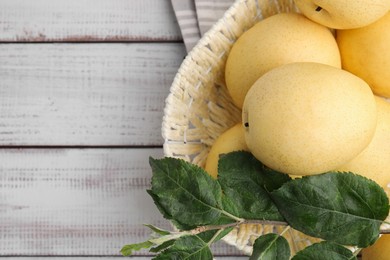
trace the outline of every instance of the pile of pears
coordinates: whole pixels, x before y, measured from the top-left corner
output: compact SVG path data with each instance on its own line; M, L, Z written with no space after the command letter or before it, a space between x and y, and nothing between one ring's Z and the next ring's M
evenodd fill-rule
M390 0L336 0L330 1L294 0L300 13L279 13L262 20L241 35L233 45L226 62L225 73L226 87L235 105L242 110L242 121L220 135L211 148L205 166L206 171L213 177L217 178L218 159L220 154L238 150L250 151L256 158L271 169L288 174L293 177L319 174L331 171L350 171L373 180L385 188L390 182L390 103L385 99L390 98ZM383 259L376 255L364 256L363 252L363 259ZM383 248L371 252L383 253Z

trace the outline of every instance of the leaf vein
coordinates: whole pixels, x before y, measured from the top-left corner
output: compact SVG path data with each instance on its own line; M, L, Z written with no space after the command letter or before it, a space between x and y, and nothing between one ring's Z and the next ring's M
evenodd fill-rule
M317 210L326 210L331 212L335 212L333 213L337 214L351 216L365 220L373 221L373 219L357 215L351 214L350 213L348 214L344 212L340 211L337 211L325 208L322 208L315 206L307 204L300 203L299 201L293 200L287 198L283 198L286 200L292 203L296 204L300 206L307 206L305 207L313 208Z
M349 190L353 192L353 194L355 194L361 203L362 203L367 206L367 207L373 215L374 219L377 219L377 217L375 213L375 212L366 201L362 198L360 194L356 192L357 191L353 189L348 185L350 184L346 183L343 179L341 180L349 189Z
M341 201L343 205L345 210L346 210L348 214L350 214L347 206L345 203L343 196L338 186L339 185L335 185L337 191L341 198Z
M171 174L167 174L164 169L161 168L160 165L157 165L164 174L174 183L182 190L183 190L185 194L187 194L194 200L199 202L207 207L210 207L208 208L213 209L221 213L223 213L223 211L221 209L214 207L213 206L206 203L199 198L198 198L191 193L180 184L173 178L169 175Z

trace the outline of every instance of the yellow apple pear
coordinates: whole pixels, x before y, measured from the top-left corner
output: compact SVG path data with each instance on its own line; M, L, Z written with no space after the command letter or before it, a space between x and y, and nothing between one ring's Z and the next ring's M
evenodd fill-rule
M327 172L343 165L354 158L366 148L374 135L377 119L377 110L374 96L370 88L363 80L348 72L331 66L317 63L305 62L301 63L292 63L273 69L258 79L249 91L245 99L242 114L242 119L245 129L245 139L249 149L256 158L272 169L292 175L309 175Z
M218 163L220 155L235 151L249 151L245 141L244 133L244 129L241 123L238 123L221 134L216 140L212 146L209 153L207 157L205 168L206 172L214 178L217 178L218 172Z
M384 187L390 183L390 104L381 97L376 97L377 109L378 113L376 130L372 140L365 150L351 161L336 170L343 171L350 171L354 173L362 175L377 182L382 187Z
M375 94L386 97L390 97L390 41L390 11L385 16L376 22L365 27L351 30L337 30L337 40L340 50L342 61L342 65L343 69L347 70L358 76L367 82L371 87Z
M235 105L240 108L242 108L246 93L255 81L266 72L281 65L293 62L304 62L308 61L322 63L341 68L341 60L337 44L333 35L329 29L310 20L302 15L290 13L283 13L271 16L259 22L239 37L233 46L228 57L225 70L226 85Z
M362 260L389 260L390 258L390 234L385 234L387 235L382 235L375 244L369 247L362 250Z
M330 28L339 29L348 29L357 28L369 25L379 19L389 11L390 7L390 0L369 0L371 1L363 0L293 0L303 14L312 20Z

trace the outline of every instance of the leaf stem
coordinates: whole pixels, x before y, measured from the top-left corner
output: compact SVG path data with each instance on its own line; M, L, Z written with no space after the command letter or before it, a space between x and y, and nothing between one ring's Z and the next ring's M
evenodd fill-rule
M172 233L168 235L164 235L164 236L149 240L150 242L156 245L160 245L170 240L177 239L183 236L188 235L192 235L191 231L183 231L179 232L172 232Z
M211 241L208 241L207 245L210 246L216 239L223 230L224 229L219 229L221 230L218 230L210 240Z
M203 232L212 230L225 229L230 227L234 227L238 226L242 224L255 224L272 225L287 226L285 230L287 231L289 227L287 223L282 221L278 221L258 220L249 220L241 219L243 220L232 223L219 225L213 225L201 226L196 228L189 231L183 231L186 232L190 232L190 234L195 235Z
M222 210L221 209L222 214L223 214L234 220L238 222L244 222L245 220L245 219L237 217L238 216L233 215L230 213L226 211Z
M283 236L285 232L286 233L290 228L290 227L288 224L280 234L280 236Z

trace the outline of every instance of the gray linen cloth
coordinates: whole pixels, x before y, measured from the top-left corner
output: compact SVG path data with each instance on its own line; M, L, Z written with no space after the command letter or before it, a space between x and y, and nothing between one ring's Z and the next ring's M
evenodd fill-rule
M212 25L220 19L228 8L236 1L234 0L171 0L174 11L181 31L184 43L188 52L192 49L202 36L206 32L212 27Z

